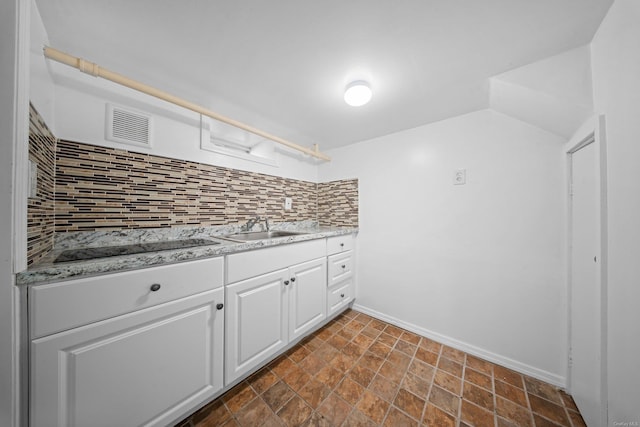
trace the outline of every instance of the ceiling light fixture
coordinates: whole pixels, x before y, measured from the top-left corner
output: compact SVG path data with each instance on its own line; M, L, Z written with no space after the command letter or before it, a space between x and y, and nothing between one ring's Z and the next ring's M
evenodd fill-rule
M347 104L351 106L360 106L364 105L369 102L372 97L372 91L368 83L364 81L355 81L347 85L344 95L344 99Z

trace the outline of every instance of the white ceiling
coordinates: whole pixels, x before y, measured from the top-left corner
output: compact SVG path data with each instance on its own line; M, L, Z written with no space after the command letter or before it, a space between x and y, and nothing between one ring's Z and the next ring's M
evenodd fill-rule
M289 0L251 0L239 1L199 0L36 0L52 46L172 93L302 145L317 143L325 150L488 107L488 77L590 42L612 0ZM369 79L375 94L371 102L364 107L349 107L342 101L343 89L352 79Z

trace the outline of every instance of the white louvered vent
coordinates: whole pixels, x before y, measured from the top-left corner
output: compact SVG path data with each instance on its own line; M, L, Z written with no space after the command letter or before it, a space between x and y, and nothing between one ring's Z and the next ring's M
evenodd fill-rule
M106 128L106 139L112 141L141 146L151 147L151 127L152 121L151 116L143 113L107 103L106 107L107 111Z

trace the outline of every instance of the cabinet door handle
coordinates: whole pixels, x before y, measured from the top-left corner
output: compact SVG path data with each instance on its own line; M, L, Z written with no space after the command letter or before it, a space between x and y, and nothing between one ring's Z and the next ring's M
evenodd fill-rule
M341 297L344 298L345 294L343 293L342 292Z
M344 243L340 243L340 247L344 247Z
M221 303L220 303L216 305L217 310L219 310L223 309L224 305Z
M346 267L346 265L342 265L341 268L345 269Z
M291 279L291 282L295 282L296 280L295 276L294 278L293 276Z
M152 284L150 288L151 291L154 292L158 291L161 287L161 285L156 283L157 284Z
M285 286L288 286L289 284L289 280L285 280L284 283Z

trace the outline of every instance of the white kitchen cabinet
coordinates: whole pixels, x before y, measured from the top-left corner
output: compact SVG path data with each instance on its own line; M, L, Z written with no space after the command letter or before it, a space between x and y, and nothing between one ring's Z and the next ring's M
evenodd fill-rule
M326 297L326 258L320 258L289 268L291 282L288 286L289 298L289 341L299 338L305 334L318 324L325 319L327 314L325 301Z
M327 308L329 316L342 310L354 299L353 290L353 281L349 278L338 284L329 288L327 298Z
M226 287L226 303L227 309L225 343L225 383L228 385L270 359L293 340L303 336L326 318L326 258L322 257L235 283ZM269 256L268 250L255 251L262 256Z
M328 270L327 315L330 316L343 310L355 299L355 279L354 275L355 255L355 243L352 235L338 236L328 239L327 247L328 259Z
M30 353L29 372L29 423L30 427L75 426L81 427L120 426L165 426L194 410L223 389L224 358L224 261L219 257L29 287L28 295Z
M224 287L33 340L31 344L30 403L30 426L35 427L68 426L88 427L137 426L164 426L189 412L213 396L223 385L223 344L224 318L222 308L224 297Z
M288 301L284 282L290 279L288 269L282 269L271 273L248 279L226 287L225 359L225 383L228 384L269 359L279 350L287 345L288 339Z

